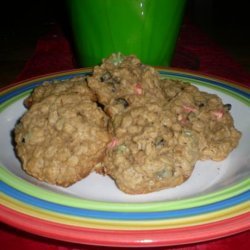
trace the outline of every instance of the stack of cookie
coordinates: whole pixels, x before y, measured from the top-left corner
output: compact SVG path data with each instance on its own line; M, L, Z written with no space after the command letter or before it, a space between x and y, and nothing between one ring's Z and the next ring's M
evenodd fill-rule
M94 67L93 75L85 78L74 78L69 81L50 83L46 83L35 89L33 93L25 102L29 109L15 129L17 153L21 160L25 171L36 178L57 185L68 186L88 175L92 171L109 175L121 190L130 194L138 194L147 193L178 185L184 182L191 174L197 160L223 160L238 143L241 134L234 127L229 104L224 105L219 97L199 91L196 87L184 82L168 79L161 79L159 73L152 67L143 64L134 56L124 56L120 54L114 54L103 60L102 65Z
M104 163L106 173L112 177L120 189L127 193L146 193L168 187L175 186L181 183L190 176L198 155L198 147L195 138L186 136L175 132L170 125L171 121L166 108L167 101L161 87L161 80L158 73L154 68L144 65L136 58L132 56L128 57L121 57L117 60L118 55L114 55L104 61L102 65L95 67L93 77L88 79L88 86L96 93L98 101L104 106L104 111L110 116L109 127L109 131L112 135L113 139L108 146Z

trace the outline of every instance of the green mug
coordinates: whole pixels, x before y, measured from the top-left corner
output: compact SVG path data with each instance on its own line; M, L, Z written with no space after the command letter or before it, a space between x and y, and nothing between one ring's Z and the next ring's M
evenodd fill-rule
M168 66L170 65L175 46L182 20L183 12L185 8L185 0L67 0L68 8L76 54L81 67L93 66L101 63L102 59L119 52L125 55L136 55L144 64L148 64L154 66Z

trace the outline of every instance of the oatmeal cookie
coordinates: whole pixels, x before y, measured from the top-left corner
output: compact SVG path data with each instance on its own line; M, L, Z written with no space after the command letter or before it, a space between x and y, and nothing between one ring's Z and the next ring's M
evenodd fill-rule
M86 77L82 76L78 77L74 77L70 79L60 81L56 80L52 82L47 81L45 82L41 85L35 88L30 96L24 100L24 105L28 108L30 108L34 103L42 101L45 98L51 95L56 95L73 93L77 93L81 95L94 101L96 100L96 98L93 92L91 91L87 85L86 81Z
M120 189L126 193L133 194L139 194L153 192L164 188L177 186L182 183L191 175L194 165L198 158L198 139L194 136L190 136L182 131L175 131L167 127L166 120L166 115L159 104L155 103L150 105L130 109L115 121L113 125L113 131L114 137L108 148L104 163L105 163L106 173L112 177Z
M120 54L114 54L103 61L103 64L94 68L93 76L88 78L88 85L96 94L99 102L104 106L105 110L111 117L121 112L128 107L132 106L140 106L155 100L159 102L164 101L164 96L158 82L160 80L158 72L152 67L141 64L140 60L134 56L129 56L125 57Z
M199 148L200 160L209 160L207 159L218 161L225 159L232 150L238 145L241 134L234 126L233 118L230 113L231 105L229 104L223 104L222 100L216 95L203 92L193 85L180 81L167 79L162 85L167 101L166 109L168 110L167 114L169 127L173 129L188 130L190 134L198 136L199 142Z
M17 154L21 160L23 168L28 174L42 181L66 187L80 180L88 175L93 169L95 165L103 158L106 145L109 141L110 137L107 131L107 118L103 111L93 102L82 95L75 93L64 94L46 96L41 101L33 103L30 109L26 112L17 125L15 129L15 137Z

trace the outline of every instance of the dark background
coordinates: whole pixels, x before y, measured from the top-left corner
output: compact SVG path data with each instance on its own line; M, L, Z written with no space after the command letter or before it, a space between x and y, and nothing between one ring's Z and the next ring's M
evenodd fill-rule
M7 83L13 81L23 67L25 63L34 51L36 43L39 37L47 32L54 23L60 23L65 30L68 31L67 22L67 12L65 8L63 0L21 1L5 1L1 1L0 14L0 83ZM226 0L188 0L185 15L189 20L206 32L220 45L250 72L250 15L247 0L230 1Z

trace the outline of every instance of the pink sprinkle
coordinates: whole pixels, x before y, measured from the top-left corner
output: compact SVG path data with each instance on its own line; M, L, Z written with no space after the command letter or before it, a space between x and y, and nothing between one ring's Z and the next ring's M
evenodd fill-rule
M180 120L181 125L183 125L183 126L188 124L188 119L184 117Z
M217 119L221 119L222 118L224 114L224 110L215 110L217 111L213 111L212 113Z
M108 142L107 148L112 149L118 145L118 139L117 138L113 138L109 144Z
M183 107L184 111L188 113L197 111L198 110L194 107L190 107L192 106L186 105L184 103Z
M137 83L135 86L135 90L136 94L141 95L142 93L142 88L141 84Z

